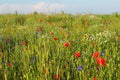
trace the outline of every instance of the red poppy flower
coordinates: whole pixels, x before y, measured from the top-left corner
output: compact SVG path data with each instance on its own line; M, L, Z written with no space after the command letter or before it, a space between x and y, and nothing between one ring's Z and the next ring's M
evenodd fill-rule
M26 41L21 41L23 42L20 44L25 45L28 43Z
M75 56L79 58L81 56L80 52L76 52L75 55Z
M99 56L99 52L96 52L93 54L93 58L97 58Z
M36 31L38 32L42 31L43 28L41 27L42 26L38 27Z
M68 42L67 41L64 45L65 47L69 47L70 43Z
M44 71L43 69L44 75L45 75L47 71L45 68Z
M95 78L93 78L93 80L98 80Z
M2 49L2 46L0 46L0 49Z
M8 61L7 66L10 67L11 65L10 61L9 63Z
M54 40L57 41L59 39L55 37Z
M60 76L56 74L54 76L55 79L60 80Z
M98 64L100 64L103 68L105 66L106 60L102 58L96 58L97 65Z

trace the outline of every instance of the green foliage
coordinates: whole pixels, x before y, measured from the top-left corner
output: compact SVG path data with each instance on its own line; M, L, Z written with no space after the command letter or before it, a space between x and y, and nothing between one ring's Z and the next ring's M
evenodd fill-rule
M15 22L15 23L20 25L24 25L24 24L26 20L25 16L21 15L16 15Z
M34 15L36 14L18 15L20 14L12 15L0 15L0 80L59 80L59 76L61 80L93 80L94 77L98 80L118 80L120 79L119 75L120 63L119 64L120 56L120 18L115 16L114 14L112 15L94 15L90 14L82 15L74 15L66 14L62 12L62 14L53 14L49 15L41 14ZM105 58L106 62L104 67L98 64L96 64L96 59L93 58L93 53L97 51L98 53L104 52L104 54L103 55L99 54L99 57ZM80 52L81 56L79 58L75 56L75 52ZM83 66L82 70L78 70L78 67L82 65ZM68 48L65 45L66 42L70 43ZM119 14L116 15L119 16Z
M36 11L35 10L33 14L35 15L37 15L40 14Z

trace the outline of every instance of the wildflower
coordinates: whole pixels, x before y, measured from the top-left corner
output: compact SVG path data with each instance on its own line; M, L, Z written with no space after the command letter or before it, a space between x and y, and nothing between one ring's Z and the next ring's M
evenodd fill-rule
M55 74L54 77L55 79L60 80L60 76L57 74Z
M79 58L81 56L80 52L76 52L75 55L75 56Z
M47 71L45 68L44 71L43 69L44 75L45 75Z
M42 31L43 28L40 26L39 26L36 31L38 32Z
M26 41L21 41L23 42L20 44L25 45L28 43Z
M84 33L83 38L87 38L87 35L85 34Z
M93 80L97 80L94 76Z
M68 42L67 41L64 45L66 48L69 47L70 43Z
M103 68L105 66L106 60L102 58L99 57L97 58L96 59L97 64L100 64Z
M10 67L11 65L10 61L9 63L8 61L7 66Z
M106 53L102 51L102 52L99 53L102 55L104 55Z
M0 51L2 48L2 46L0 46Z
M108 24L108 21L106 20L102 21L105 23L103 24Z
M53 32L50 32L50 35L53 35Z
M59 39L55 37L54 40L57 41Z
M99 52L96 52L93 54L93 58L97 58L99 56Z
M78 66L78 71L81 71L83 68L83 66Z
M60 74L63 74L63 70L60 69Z

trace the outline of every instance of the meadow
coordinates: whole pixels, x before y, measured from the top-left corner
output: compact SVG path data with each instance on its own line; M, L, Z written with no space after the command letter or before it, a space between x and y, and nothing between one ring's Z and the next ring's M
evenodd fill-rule
M81 15L83 14L75 15L67 14L63 13L59 14L49 14L51 15L44 14L40 14L34 13L36 14L8 14L0 15L0 80L120 80L120 14L102 15L89 14Z

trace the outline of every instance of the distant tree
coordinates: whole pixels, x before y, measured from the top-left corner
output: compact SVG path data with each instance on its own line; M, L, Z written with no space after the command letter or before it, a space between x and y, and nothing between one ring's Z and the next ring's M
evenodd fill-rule
M33 15L34 13L34 15L39 14L37 11L34 11Z
M60 12L63 14L65 14L65 12L63 11Z
M16 9L15 14L17 15L18 14Z
M115 15L117 17L119 17L118 12L116 12Z

